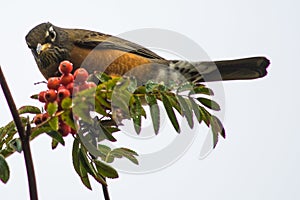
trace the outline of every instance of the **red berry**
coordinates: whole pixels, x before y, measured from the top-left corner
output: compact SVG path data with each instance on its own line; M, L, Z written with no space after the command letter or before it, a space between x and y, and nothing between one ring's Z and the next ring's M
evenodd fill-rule
M59 90L58 91L57 95L60 100L64 99L65 98L70 96L70 91L67 89L63 88Z
M54 102L56 100L57 96L56 91L52 89L51 89L47 91L46 90L45 96L46 102Z
M62 85L56 90L58 91L62 89L66 89L66 86Z
M71 94L73 91L74 85L73 81L72 83L70 83L66 86L66 90L67 88L70 92Z
M71 128L71 134L73 135L77 134L77 130Z
M62 135L64 137L68 135L71 131L71 127L68 125L62 122L61 122L59 126L59 131Z
M42 123L43 122L42 118L43 114L38 114L33 118L33 122L37 125Z
M74 76L75 82L81 83L87 80L89 75L86 69L82 68L78 68L74 73Z
M48 103L47 101L44 105L44 109L46 112L48 107Z
M84 89L89 89L89 83L85 81L84 83L83 81L83 83L79 85L79 91L86 90Z
M62 61L59 66L59 71L63 74L68 74L72 72L73 68L73 64L71 62L67 61Z
M59 88L60 84L60 78L58 77L50 77L48 80L47 86L49 89L53 89L56 90Z
M41 91L43 92L40 92L38 96L38 100L43 103L47 102L46 101L45 96L46 91Z
M93 88L98 86L93 82L88 82L88 83L89 88Z
M43 115L42 113L42 121L44 122L45 121L50 117L48 113L44 113Z
M72 92L71 92L73 96L77 94L80 90L79 91L79 86L75 85L77 86L74 86Z
M60 83L65 86L74 81L74 76L73 75L69 73L70 74L63 74L60 79Z

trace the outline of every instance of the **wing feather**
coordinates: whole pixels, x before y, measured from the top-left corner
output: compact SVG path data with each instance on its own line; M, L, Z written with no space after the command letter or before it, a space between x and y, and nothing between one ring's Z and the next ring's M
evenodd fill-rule
M88 48L95 49L93 48L108 49L114 49L132 53L140 56L152 59L164 60L166 60L152 51L142 46L126 40L113 36L105 34L100 33L98 32L88 31L88 33L84 34L80 34L83 35L83 36L75 41L74 44L80 47Z

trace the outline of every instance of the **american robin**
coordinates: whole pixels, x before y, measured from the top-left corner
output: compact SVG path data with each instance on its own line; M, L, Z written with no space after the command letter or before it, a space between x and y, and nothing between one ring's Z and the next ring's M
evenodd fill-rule
M266 69L269 64L269 60L264 57L257 57L211 62L192 62L176 60L168 60L163 58L155 53L144 47L126 40L116 37L98 32L79 29L69 29L57 27L50 23L42 23L33 28L26 36L26 41L33 54L40 71L46 79L50 77L59 75L57 68L60 62L64 60L68 60L72 62L75 69L79 67L85 67L91 73L97 71L101 71L113 76L132 75L138 79L146 81L150 79L160 80L165 80L176 79L180 76L190 81L195 82L225 80L233 80L254 79L264 77L267 73Z

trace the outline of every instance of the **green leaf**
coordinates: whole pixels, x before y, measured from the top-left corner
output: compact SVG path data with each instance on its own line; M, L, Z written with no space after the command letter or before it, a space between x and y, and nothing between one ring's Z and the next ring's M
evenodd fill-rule
M210 89L203 85L199 85L195 87L190 91L189 95L198 94L203 94L213 96L214 94L214 92Z
M106 160L107 156L111 151L111 148L105 145L99 144L98 145L98 150L101 152L99 157L103 160Z
M101 157L102 160L108 163L112 163L113 162L115 158L120 158L122 157L118 157L116 156L111 154L111 152L105 156L103 160Z
M134 124L134 128L137 134L140 134L141 130L141 116L139 115L136 115L132 116L132 119Z
M130 93L134 93L137 88L137 82L136 78L132 77L129 77L130 81L129 85L128 85L127 89Z
M74 139L72 151L72 160L74 168L78 175L80 175L80 168L79 153L79 144L80 144L78 140L79 139Z
M4 157L0 154L0 179L3 183L7 183L7 180L8 182L10 176L10 172L9 167Z
M210 126L210 122L211 114L204 108L205 107L199 106L199 110L201 114L202 118L202 119L208 127Z
M125 114L129 115L129 105L132 94L127 91L114 91L114 94L112 98L112 105L116 108L118 108L124 112Z
M52 116L56 113L58 109L58 105L57 102L50 102L47 107L47 113L51 116Z
M59 142L56 140L52 138L51 147L53 150L58 146Z
M75 130L77 129L74 122L73 114L70 109L69 110L65 110L61 115L61 120L68 125L73 129Z
M130 114L133 121L135 130L137 134L139 134L141 130L141 116L146 114L141 104L141 101L139 97L134 95L133 98L134 98L134 102L131 106L130 104Z
M220 120L216 116L212 115L211 118L212 123L211 123L213 131L219 134L224 138L226 137L225 130Z
M220 123L216 120L218 120L215 116L211 115L209 121L210 119L211 128L213 136L213 148L215 148L218 142L219 138L219 132L220 134L222 130L221 129L218 123Z
M4 132L4 127L0 127L0 141L6 136L6 132ZM1 145L0 148L1 150Z
M225 137L225 130L222 124L218 118L210 114L206 109L201 106L199 106L199 110L203 119L207 126L211 127L212 132L213 136L213 147L215 148L218 142L218 138L219 134Z
M34 106L30 106L28 105L26 106L22 106L22 107L18 109L18 111L20 115L23 114L27 113L32 114L40 114L41 112L42 111L38 108Z
M1 150L4 144L8 144L15 136L17 132L17 130L14 121L12 121L5 125L5 126L0 128L0 148ZM25 127L28 121L27 117L24 117L20 116L21 121L23 126Z
M14 121L11 121L5 126L1 128L0 133L0 149L2 148L4 144L8 144L11 140L12 141L15 136L17 132L17 130ZM20 117L21 121L24 127L26 124L28 121L29 120L25 117ZM11 152L13 152L12 148L10 151Z
M217 134L215 131L212 131L213 137L213 148L215 148L218 142L219 138L218 132Z
M196 99L205 106L213 110L218 111L220 110L220 106L214 101L206 98L200 97Z
M136 89L134 92L136 94L146 94L146 90L145 86L140 86L137 88Z
M98 148L99 146L99 151L101 151L104 156L100 156L102 160L106 162L107 163L111 163L113 162L115 158L120 158L124 157L128 159L132 162L136 164L138 164L138 160L134 157L139 155L134 151L126 148L118 148L111 151L110 147L104 145L100 145L99 143Z
M138 156L138 154L134 151L130 149L122 147L123 148L119 148L115 150L121 151L125 154L130 154L131 155Z
M88 123L92 123L92 119L91 118L89 110L90 111L89 105L87 103L83 103L75 104L75 103L74 101L74 105L72 109L74 115L78 116L79 117L84 121ZM77 99L76 97L75 99Z
M96 94L95 98L96 100L97 101L103 106L110 109L111 107L111 103L107 102L107 100L100 96L102 95L98 94L100 93Z
M186 83L181 84L177 89L176 93L181 93L187 91L191 91L193 89L193 85L189 82L184 82Z
M157 101L154 95L150 94L147 94L146 97L146 101L150 108L150 112L153 125L153 127L156 135L157 134L158 134L160 123L160 111L158 106Z
M86 170L84 166L80 163L79 168L79 175L83 184L89 189L92 190L88 175Z
M109 178L117 178L119 177L117 171L115 169L108 165L98 160L97 160L92 161L96 164L96 166L98 173L99 173L103 176Z
M130 119L130 111L129 109L130 101L132 94L128 92L124 91L120 92L114 91L112 98L112 104L113 108L112 111L112 117L117 124L121 124L122 120L126 119Z
M162 97L162 101L165 108L168 116L173 126L178 133L180 133L180 129L176 116L169 100L168 96L167 96L163 93L161 93Z
M157 86L158 88L159 84L155 83L152 81L148 81L145 86L146 92L147 93L152 93L156 88L157 90Z
M107 116L108 115L105 108L97 101L95 103L95 111L101 115L103 116Z
M6 141L8 137L10 134L12 138L17 132L17 131L14 121L9 122L6 126L5 126L1 128L0 139L1 142L1 139L6 138Z
M100 133L103 137L103 135L106 137L104 138L108 140L112 142L118 141L113 137L112 132L111 132L104 126L100 123L99 122L100 130L99 128Z
M130 85L130 78L128 77L123 77L119 80L118 81L115 88L114 89L121 92L122 91L126 91L130 92L127 90L129 85Z
M172 107L176 109L182 116L183 114L183 113L180 103L179 103L177 98L176 97L174 93L168 93L170 94L166 94L170 102Z
M119 158L125 157L126 158L135 164L138 165L138 161L135 156L139 156L138 155L135 151L125 148L116 148L118 149L114 149L111 153L110 152L111 156Z
M98 73L94 73L94 75L96 78L102 82L106 82L112 79L111 78L111 77L102 72L96 72Z
M177 98L181 106L183 112L182 112L183 114L186 118L190 128L192 129L194 127L193 114L192 110L192 106L189 100L179 95L177 95Z
M193 98L189 97L190 102L192 107L192 109L199 123L203 122L202 121L202 118L201 113L199 109L199 105L195 102Z
M113 90L117 83L121 82L122 78L120 77L116 77L114 78L113 78L110 80L104 83L105 85L107 90Z
M120 131L120 129L116 127L108 126L104 126L111 134L115 132L116 132Z
M54 130L47 124L48 125L44 125L39 127L32 128L31 131L30 140L34 139L34 138L43 133L50 132Z
M59 128L59 123L58 125L59 120L57 116L53 117L48 121L48 122L50 126L52 129L53 130L57 131Z
M69 97L65 98L64 98L61 103L62 110L63 109L65 110L71 108L72 106L72 99Z
M88 153L82 148L80 148L79 153L79 159L81 164L89 174L93 176L95 179L97 181L102 184L106 185L107 184L103 178L97 174L97 173L93 165L93 163L89 162L89 158L88 160L86 153Z
M88 160L85 150L82 148L80 148L79 153L79 158L80 162L84 167L89 174L94 175L95 175L93 166L92 166Z
M95 170L95 175L93 175L94 179L99 183L103 185L107 186L106 180L105 179L99 172ZM93 165L93 163L90 164Z
M84 130L80 129L77 134L80 138L80 142L84 147L88 149L90 154L96 157L101 156L102 156L102 153L98 150L97 146L93 143L92 142L91 140L96 138L92 138L94 137L90 135L92 134L89 134L84 135L86 132L86 130Z
M115 132L117 132L121 130L116 127L114 127L114 125L107 126L100 122L100 127L103 127L103 130L101 131L105 131L104 130L108 133L105 133L101 132L100 130L100 134L98 138L97 137L98 141L99 142L100 142L104 140L105 139L111 138L108 140L115 141L117 140L113 137L112 133L113 134Z
M16 138L12 140L8 143L8 145L9 147L20 153L22 152L22 143L20 138Z
M62 136L59 132L55 131L53 131L45 133L48 135L56 141L64 146L65 144L65 142Z
M31 97L29 98L36 99L37 101L39 94L35 94L31 96L29 96Z

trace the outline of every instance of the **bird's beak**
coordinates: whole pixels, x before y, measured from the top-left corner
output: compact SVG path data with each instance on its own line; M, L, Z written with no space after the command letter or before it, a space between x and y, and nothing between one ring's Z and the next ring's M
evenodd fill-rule
M36 51L38 55L43 51L46 50L51 47L51 44L49 43L41 44L39 42L36 48Z

